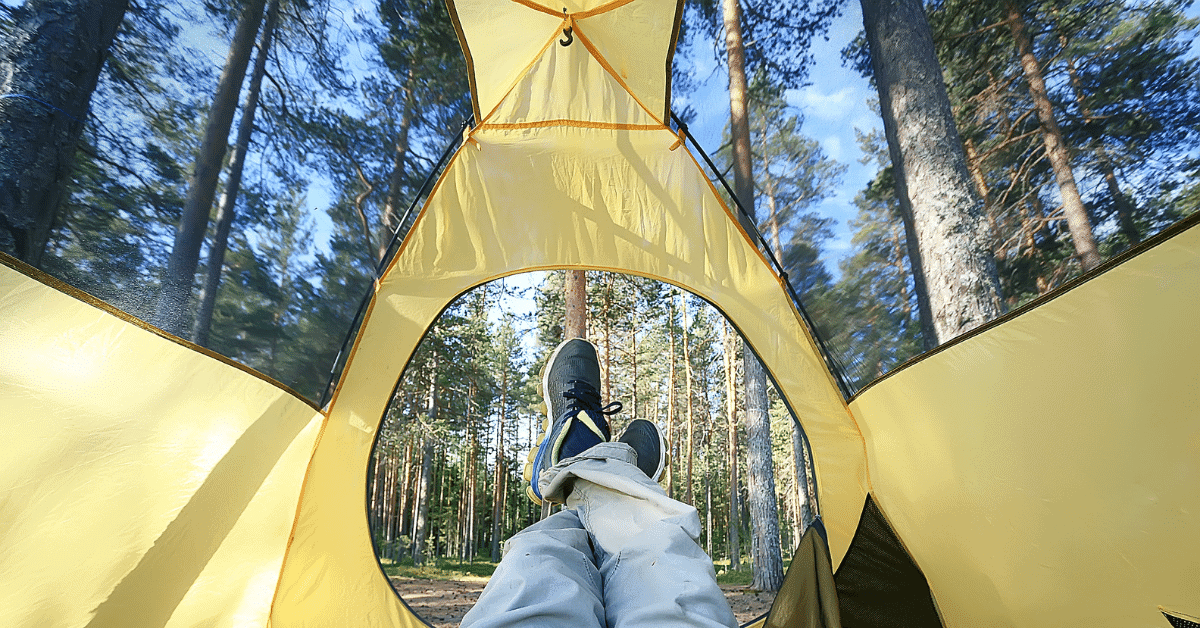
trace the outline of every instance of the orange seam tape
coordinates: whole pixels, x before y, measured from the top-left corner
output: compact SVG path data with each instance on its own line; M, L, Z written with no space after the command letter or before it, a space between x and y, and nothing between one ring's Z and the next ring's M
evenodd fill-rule
M560 30L556 30L547 42L519 74L516 79L487 115L480 120L478 124L482 125L495 114L500 107L507 99L515 88L541 59L547 50L558 38ZM571 20L567 17L560 26L565 28L571 25Z
M569 119L556 119L521 123L488 123L476 128L486 129L509 130L552 127L557 126L566 126L580 128L619 130L659 130L665 127L660 124L635 124L598 122Z
M512 1L537 11L556 16L561 16L563 12L556 11L531 1L532 0L512 0Z
M650 117L661 125L666 126L659 117L650 110L633 92L628 85L623 79L607 61L594 45L579 28L575 25L574 33L585 47L601 65L619 84Z

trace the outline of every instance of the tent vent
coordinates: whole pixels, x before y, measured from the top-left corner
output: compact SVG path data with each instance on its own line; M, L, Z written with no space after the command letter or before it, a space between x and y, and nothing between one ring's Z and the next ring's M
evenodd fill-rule
M1173 628L1200 628L1200 622L1195 621L1170 614L1165 611L1161 611Z

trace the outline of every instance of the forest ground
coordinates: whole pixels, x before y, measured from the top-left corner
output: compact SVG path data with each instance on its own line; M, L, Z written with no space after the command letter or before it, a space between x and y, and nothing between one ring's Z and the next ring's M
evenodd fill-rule
M457 628L462 618L474 604L487 582L487 577L464 576L460 579L452 580L399 577L392 577L391 581L395 589L418 616L436 628ZM751 591L744 585L721 585L740 625L759 617L768 611L774 598L772 594Z

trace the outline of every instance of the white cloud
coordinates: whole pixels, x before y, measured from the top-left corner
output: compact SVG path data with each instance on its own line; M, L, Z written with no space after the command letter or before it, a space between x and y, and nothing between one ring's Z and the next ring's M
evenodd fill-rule
M822 148L828 157L836 161L843 161L842 138L836 135L831 135L820 140Z
M823 93L815 87L810 87L798 90L793 103L801 109L808 118L815 118L829 122L838 122L846 119L858 105L861 100L857 95L854 87L847 86L828 93Z

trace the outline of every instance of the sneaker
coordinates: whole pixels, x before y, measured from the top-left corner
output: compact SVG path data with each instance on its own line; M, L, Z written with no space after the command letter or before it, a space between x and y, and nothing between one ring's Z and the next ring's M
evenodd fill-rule
M617 401L601 408L599 391L600 383L600 370L595 346L586 340L575 338L561 343L551 355L543 371L541 386L547 414L544 420L536 449L530 452L529 463L525 468L525 478L530 484L527 493L532 500L540 504L542 499L537 479L542 471L555 465L561 460L580 454L594 445L611 440L607 417L620 411L623 406Z
M637 455L636 466L650 478L656 482L660 480L667 462L667 448L663 433L655 423L642 419L636 419L630 423L616 441L630 445Z

